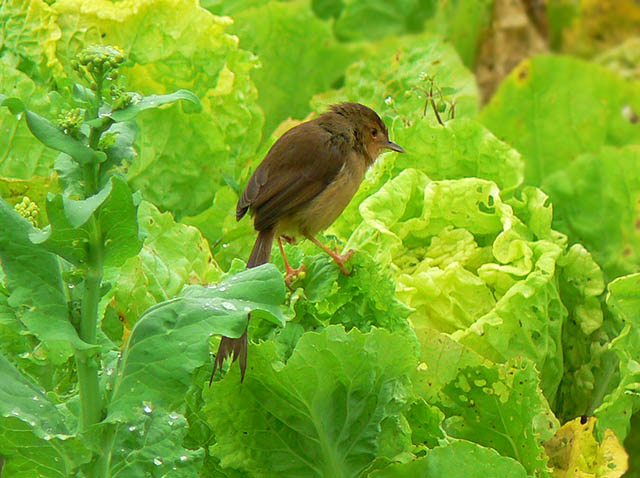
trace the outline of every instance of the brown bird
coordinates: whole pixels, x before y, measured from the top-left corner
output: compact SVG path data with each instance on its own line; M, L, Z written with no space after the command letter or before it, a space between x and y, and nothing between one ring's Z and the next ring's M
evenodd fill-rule
M359 103L342 103L331 106L329 111L312 120L300 124L289 130L276 141L249 180L237 205L236 216L238 221L250 210L258 235L247 264L247 269L269 262L273 241L277 238L286 269L286 284L303 268L292 269L284 254L282 239L290 241L292 237L301 236L312 241L330 255L344 273L349 274L344 264L353 253L352 249L342 256L330 249L315 238L316 234L330 226L346 207L362 182L365 172L386 148L403 153L403 148L389 140L387 128L375 111ZM225 359L233 353L233 361L240 358L241 382L244 378L247 356L247 331L239 338L222 337L215 360L212 376Z

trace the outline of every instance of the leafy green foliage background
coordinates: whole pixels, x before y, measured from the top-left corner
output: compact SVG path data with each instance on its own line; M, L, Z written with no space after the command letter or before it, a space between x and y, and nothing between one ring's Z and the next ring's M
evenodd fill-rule
M527 58L505 79L487 105L481 105L473 69L492 14L493 1L379 0L201 0L45 1L5 0L0 5L0 95L21 98L27 109L51 120L70 105L67 87L75 80L70 60L79 48L94 43L120 45L128 59L122 71L130 88L149 96L188 88L202 100L200 113L185 101L138 115L125 181L114 179L108 198L113 216L101 218L113 235L101 303L102 384L114 397L104 423L117 424L111 476L303 477L489 476L540 477L553 476L542 442L553 437L560 424L583 415L597 416L596 437L611 428L632 457L639 455L640 367L640 206L640 83L614 60L623 54L574 47L592 24L582 23L592 2L548 1L552 43L560 52ZM66 204L54 184L71 174L58 154L34 139L21 116L0 108L0 196L0 248L4 253L0 275L0 384L0 455L6 458L3 477L70 476L102 448L93 434L77 435L78 406L71 351L86 348L67 319L77 293L58 280L60 264L49 251L78 262L73 244L57 238ZM308 270L286 297L276 267L240 275L255 237L249 220L235 222L234 205L248 176L281 132L332 103L346 100L366 103L379 113L406 154L387 153L377 160L348 208L324 236L341 248L357 250L347 277L310 243L284 246L294 266L305 264ZM217 347L217 334L240 335L242 322L224 320L245 315L251 309L248 378L240 385L236 366L208 387L208 353ZM456 115L442 126L425 106L425 75L431 75L456 103ZM26 196L40 207L36 230L11 208ZM118 348L128 341L123 375L113 379ZM199 286L216 283L213 299ZM282 259L274 247L273 262L282 271ZM135 205L122 190L136 190Z

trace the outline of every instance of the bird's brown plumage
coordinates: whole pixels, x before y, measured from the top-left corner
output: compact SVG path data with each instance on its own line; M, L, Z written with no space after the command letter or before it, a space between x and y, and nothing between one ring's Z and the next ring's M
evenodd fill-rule
M249 180L237 205L236 216L238 221L250 210L258 236L248 261L247 268L255 267L269 261L274 237L285 234L311 238L331 224L345 208L357 190L367 169L384 149L392 149L399 152L404 152L401 147L389 141L387 129L383 122L372 109L357 103L341 103L330 107L329 111L312 120L298 125L286 132L276 141ZM225 358L233 354L233 360L239 359L243 380L246 366L247 336L246 330L243 336L236 339L223 337L215 360L213 373L223 362Z

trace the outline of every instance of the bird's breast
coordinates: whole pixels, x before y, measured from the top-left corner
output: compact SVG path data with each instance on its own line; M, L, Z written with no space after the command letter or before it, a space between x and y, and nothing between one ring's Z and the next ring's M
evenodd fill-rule
M306 236L312 236L325 229L331 225L343 211L356 193L362 181L367 168L365 159L353 151L347 158L343 166L334 179L326 188L293 216L289 222L289 228Z

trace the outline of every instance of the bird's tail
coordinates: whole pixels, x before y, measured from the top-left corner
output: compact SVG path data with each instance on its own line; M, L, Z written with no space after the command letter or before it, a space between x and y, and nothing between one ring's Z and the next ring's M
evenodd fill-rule
M247 269L255 267L269 262L271 254L272 246L274 240L275 234L274 228L270 228L266 230L260 231L254 245L247 264Z
M222 367L224 360L231 355L234 362L239 358L239 363L241 375L241 382L243 381L246 369L248 341L247 330L245 330L244 334L238 338L222 337L215 359L210 384L217 369ZM268 262L270 258L275 232L275 228L270 228L259 232L247 264L247 268L253 268Z

